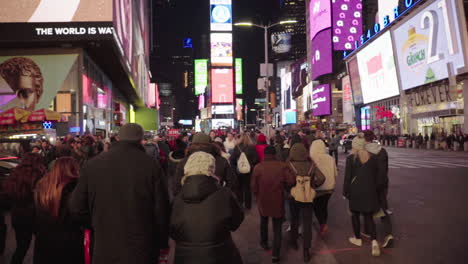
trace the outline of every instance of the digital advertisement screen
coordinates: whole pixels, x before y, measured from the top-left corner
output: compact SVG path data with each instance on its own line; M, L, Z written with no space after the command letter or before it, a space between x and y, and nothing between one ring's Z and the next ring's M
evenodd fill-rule
M212 124L212 129L225 128L230 128L234 127L234 119L213 119L211 120Z
M291 39L292 38L291 33L285 32L276 32L271 35L271 43L273 52L277 54L281 54L288 53L291 49L292 48Z
M313 85L311 81L310 83L305 86L303 90L302 100L303 100L302 104L303 108L303 112L306 112L312 109L313 105L312 103L313 101L313 93L312 95L313 89Z
M313 88L312 95L313 99L312 104L313 115L316 116L321 116L330 115L331 113L331 89L330 84L323 84Z
M357 58L364 104L388 98L399 94L399 88L395 64L393 53L392 42L390 31L387 31L357 53Z
M232 105L213 105L212 108L212 114L234 114L234 106Z
M464 6L459 6L457 0L448 0L441 2L434 2L418 12L412 17L400 26L394 30L393 34L395 39L397 57L402 88L404 90L410 89L425 84L448 78L449 76L449 69L448 64L452 68L453 74L456 75L464 71L465 63L463 52L462 39L464 34L466 34L466 28L461 30L457 17L457 7L462 10ZM439 6L440 3L447 3L445 9Z
M355 57L349 60L347 65L351 83L351 87L352 91L353 101L355 105L363 104L363 99L361 87L361 82L359 74L359 70L357 60L357 58Z
M331 27L331 0L310 0L309 10L310 18L309 17L310 29L310 40L314 39L318 32L322 31L324 29Z
M212 103L233 103L233 69L211 69L211 80L212 86L211 84Z
M332 1L333 17L333 42L334 50L350 50L354 49L354 42L359 39L363 32L362 25L362 6L363 8L362 0L350 0L346 1Z
M235 80L236 90L236 94L239 95L243 94L243 62L241 58L236 58L235 61Z
M156 96L157 84L155 83L150 83L148 92L147 103L147 107L156 107Z
M371 130L370 123L370 106L366 106L361 108L361 131Z
M332 73L333 70L332 55L331 36L332 32L331 28L318 33L312 41L312 48L311 46L312 52L311 56L312 58L312 80L316 80L319 77L323 75Z
M293 97L295 98L301 95L304 87L307 85L308 73L309 66L306 58L305 58L298 61L291 65L292 81L293 93Z
M232 5L231 0L210 0L211 8L211 31L232 31Z
M236 114L237 120L243 120L243 99L241 99L237 98L236 101Z
M200 110L204 108L205 108L205 98L204 94L201 94L198 99L198 109Z
M232 66L233 62L232 33L211 33L211 66L219 66L221 67L226 66Z
M394 11L395 7L397 7L399 3L399 0L378 0L378 14L377 12L378 19L377 23L383 24L384 18L385 16L389 16L391 22L392 21L394 20Z
M292 95L291 72L287 72L284 68L280 70L281 76L281 85L282 97L281 103L282 111L282 125L291 124L296 124L296 103Z
M199 95L205 93L206 88L208 85L208 60L204 59L196 59L198 60L194 60L194 64L195 70L194 75L195 73L195 95Z
M193 121L191 120L179 120L179 124L188 126L192 126L193 125Z
M354 121L353 118L353 103L351 87L351 83L349 75L346 76L342 78L343 99L343 122L346 123L350 124Z

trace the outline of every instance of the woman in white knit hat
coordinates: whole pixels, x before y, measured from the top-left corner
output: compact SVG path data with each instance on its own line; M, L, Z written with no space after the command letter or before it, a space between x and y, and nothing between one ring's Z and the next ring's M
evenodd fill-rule
M346 161L346 167L344 184L343 189L343 194L349 201L349 205L352 215L352 224L355 237L349 238L349 241L356 246L362 246L360 227L360 216L362 215L372 240L372 256L380 256L380 248L376 238L376 227L373 218L373 214L379 210L378 187L384 183L379 177L377 160L365 150L365 146L366 142L362 133L361 133L352 140L352 153L348 157Z
M175 199L173 204L170 227L170 237L176 241L175 264L189 264L194 263L214 264L218 263L231 264L242 264L242 260L239 252L231 237L231 233L238 229L244 218L244 214L232 193L229 189L220 186L219 179L215 174L215 158L210 154L201 151L191 154L184 167L184 175L181 181L182 189Z

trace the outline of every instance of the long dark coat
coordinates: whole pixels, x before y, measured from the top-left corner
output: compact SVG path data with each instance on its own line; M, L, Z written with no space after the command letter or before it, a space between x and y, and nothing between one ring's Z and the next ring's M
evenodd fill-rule
M238 250L231 238L231 232L237 230L244 218L242 210L230 190L226 188L219 188L214 178L202 175L197 175L188 177L179 195L175 198L171 215L170 234L172 238L176 241L175 260L175 264L217 264L221 263L226 264L241 264L242 260Z

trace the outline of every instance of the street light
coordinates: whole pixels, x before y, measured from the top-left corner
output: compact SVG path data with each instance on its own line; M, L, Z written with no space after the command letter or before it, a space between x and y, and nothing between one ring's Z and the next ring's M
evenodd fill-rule
M268 85L270 74L268 68L268 60L269 62L268 53L269 49L268 48L268 31L269 29L278 25L294 24L298 22L295 20L285 20L276 23L265 25L259 25L249 22L241 22L233 24L236 26L255 27L260 28L264 30L264 42L265 62L266 74L265 79L266 99L264 116L265 124L266 135L269 139L269 129L268 125L267 118L269 111L269 104L270 106L269 97L269 85Z

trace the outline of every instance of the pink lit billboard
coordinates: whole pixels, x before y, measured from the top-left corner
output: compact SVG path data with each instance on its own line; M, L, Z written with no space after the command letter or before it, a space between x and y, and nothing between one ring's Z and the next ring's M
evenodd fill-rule
M348 0L346 1L333 1L332 5L333 13L333 42L334 50L352 50L354 47L354 42L359 39L363 32L362 27L362 0Z
M318 32L331 27L331 4L330 0L311 0L309 5L310 25L310 40L314 39Z
M212 103L233 103L233 92L234 94L233 87L234 89L233 80L233 69L212 69L211 73L212 91L211 90L212 96Z

